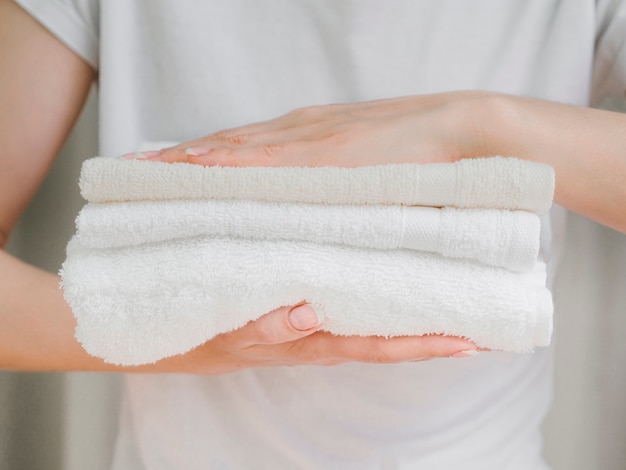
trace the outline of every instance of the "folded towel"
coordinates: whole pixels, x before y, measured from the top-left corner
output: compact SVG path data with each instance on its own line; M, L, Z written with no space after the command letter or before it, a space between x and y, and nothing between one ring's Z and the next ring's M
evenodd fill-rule
M397 204L439 207L518 209L539 213L547 212L552 202L554 183L554 172L550 166L517 159L497 157L461 160L455 163L418 165L414 164L387 165L353 168L324 167L320 168L206 167L181 163L173 164L100 157L88 160L83 164L80 183L83 196L89 202L184 199L241 199L271 201L334 204Z
M540 224L539 215L524 211L466 209L371 205L367 206L331 205L262 202L256 201L175 200L101 204L91 202L83 208L76 221L78 239L85 247L102 248L132 246L178 239L206 236L260 240L293 240L381 249L409 249L440 253L446 257L473 259L490 265L504 267L516 271L527 271L532 269L538 257Z
M341 335L416 335L439 333L469 337L481 347L517 352L531 351L533 347L547 345L550 337L552 312L551 295L545 287L545 265L538 263L530 273L518 273L473 262L448 259L437 255L407 250L374 250L305 243L194 238L124 248L92 249L84 247L75 238L68 246L68 255L61 272L65 297L77 318L76 336L88 352L111 363L133 365L153 362L161 358L185 352L221 333L235 329L277 307L307 300L326 315L325 330Z
M61 272L64 294L77 319L76 335L87 351L110 362L129 365L147 363L187 351L222 332L231 331L277 307L308 301L327 316L323 327L334 334L395 336L438 333L469 337L481 347L522 353L549 344L552 318L551 294L545 287L545 264L537 263L525 273L425 252L430 249L451 256L484 257L483 261L513 266L533 264L524 257L523 263L508 251L536 242L536 215L491 209L523 210L541 214L550 207L554 185L553 170L543 165L498 157L432 165L397 165L357 168L220 168L96 157L83 163L80 187L89 203L78 220L78 235L68 244L68 255ZM294 221L293 213L311 210L294 225L276 225L279 219ZM341 210L353 210L359 217L347 217ZM370 249L375 242L391 249ZM434 206L429 208L404 207L400 205ZM448 206L468 209L433 209ZM321 212L334 216L325 220ZM345 246L346 240L359 247Z

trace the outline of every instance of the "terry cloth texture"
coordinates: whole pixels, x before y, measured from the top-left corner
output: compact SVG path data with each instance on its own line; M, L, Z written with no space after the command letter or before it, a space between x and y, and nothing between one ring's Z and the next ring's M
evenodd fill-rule
M552 298L545 286L546 271L533 250L532 261L502 263L508 250L539 242L535 216L551 205L554 176L550 167L513 159L492 158L452 164L379 166L362 168L214 168L97 157L84 163L80 186L89 202L77 220L78 234L70 243L61 274L65 297L77 318L77 336L87 351L112 363L131 365L146 363L187 351L221 333L231 331L276 308L306 301L325 314L324 329L339 335L396 335L447 334L471 338L481 347L522 353L549 344L552 326ZM507 222L506 228L481 234L481 220ZM448 206L472 208L487 206L487 210L438 208ZM509 267L489 266L490 259ZM526 229L514 229L516 218ZM431 207L402 207L412 203Z
M376 249L408 249L438 253L447 257L474 259L489 265L505 267L515 271L526 271L532 269L539 252L540 219L538 215L525 211L441 208L393 205L331 205L222 200L175 200L171 201L144 201L112 204L96 203L85 205L77 219L77 236L83 246L94 248L113 248L203 236L221 237L252 240L293 240Z
M353 168L323 167L319 168L214 167L101 157L88 160L83 164L80 181L82 195L88 202L188 199L224 199L333 204L397 204L442 207L516 209L544 214L551 206L554 189L554 173L548 165L511 158L499 157L461 160L454 163L420 165L410 164L372 166Z

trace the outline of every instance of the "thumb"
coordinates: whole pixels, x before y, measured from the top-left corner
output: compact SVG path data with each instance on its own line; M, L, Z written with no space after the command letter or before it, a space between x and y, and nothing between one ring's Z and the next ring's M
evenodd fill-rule
M300 332L304 332L313 328L320 326L324 319L322 315L317 312L310 304L304 303L289 309L287 314L288 322L292 328Z
M306 302L295 306L282 307L262 316L258 319L249 323L240 329L229 334L237 336L237 341L244 345L267 344L279 344L294 341L318 331L324 320L323 315Z

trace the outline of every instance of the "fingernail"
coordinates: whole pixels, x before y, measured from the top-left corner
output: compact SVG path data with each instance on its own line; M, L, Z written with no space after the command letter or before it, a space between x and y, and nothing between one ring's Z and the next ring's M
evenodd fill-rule
M478 355L479 351L475 349L471 349L473 350L466 350L458 352L452 355L451 357L458 358L472 357Z
M288 316L290 324L296 329L302 331L318 326L323 322L323 318L308 304L303 304L295 307L290 311Z
M186 147L185 152L186 155L195 157L196 156L202 156L208 154L211 150L212 149L202 148L187 148Z
M128 153L123 155L123 158L128 159L144 159L160 155L162 151L143 151L145 152L140 152Z

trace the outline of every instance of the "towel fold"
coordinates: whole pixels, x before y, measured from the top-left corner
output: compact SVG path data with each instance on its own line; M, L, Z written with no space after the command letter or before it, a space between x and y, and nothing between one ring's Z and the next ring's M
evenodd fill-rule
M414 164L387 165L352 168L324 167L320 168L212 167L177 163L149 162L119 158L98 157L85 161L82 168L80 185L83 197L90 202L185 199L226 199L333 204L397 204L442 207L479 208L525 210L541 214L547 211L551 205L554 188L554 173L551 167L543 164L503 157L464 159L454 163L420 165Z
M76 336L88 352L111 363L133 365L153 362L161 358L185 352L220 333L233 330L277 307L308 301L327 316L323 329L341 335L417 335L437 333L469 337L482 347L523 353L548 344L551 332L552 305L550 292L545 288L545 265L538 262L530 273L518 273L473 262L453 260L432 254L406 250L374 250L305 243L195 238L123 248L93 249L84 247L75 238L68 246L68 255L61 272L65 296L77 319Z
M76 221L78 238L85 247L104 248L130 246L203 236L264 240L305 241L321 244L332 244L381 249L409 249L439 253L447 257L473 259L490 265L504 267L516 271L530 271L538 257L540 224L539 215L524 211L466 209L371 205L367 206L330 205L287 203L273 203L254 201L175 200L157 202L149 201L107 204L89 204L82 209Z
M481 347L522 353L549 344L552 325L552 298L545 286L546 266L537 261L538 215L551 207L555 172L548 166L507 158L469 159L452 164L396 165L357 168L222 168L98 157L84 162L81 174L81 190L88 203L77 219L77 236L70 241L61 274L65 298L77 319L76 336L88 352L115 364L136 365L183 353L221 333L233 330L276 308L308 301L327 316L323 328L338 335L419 335L436 333L468 337Z

